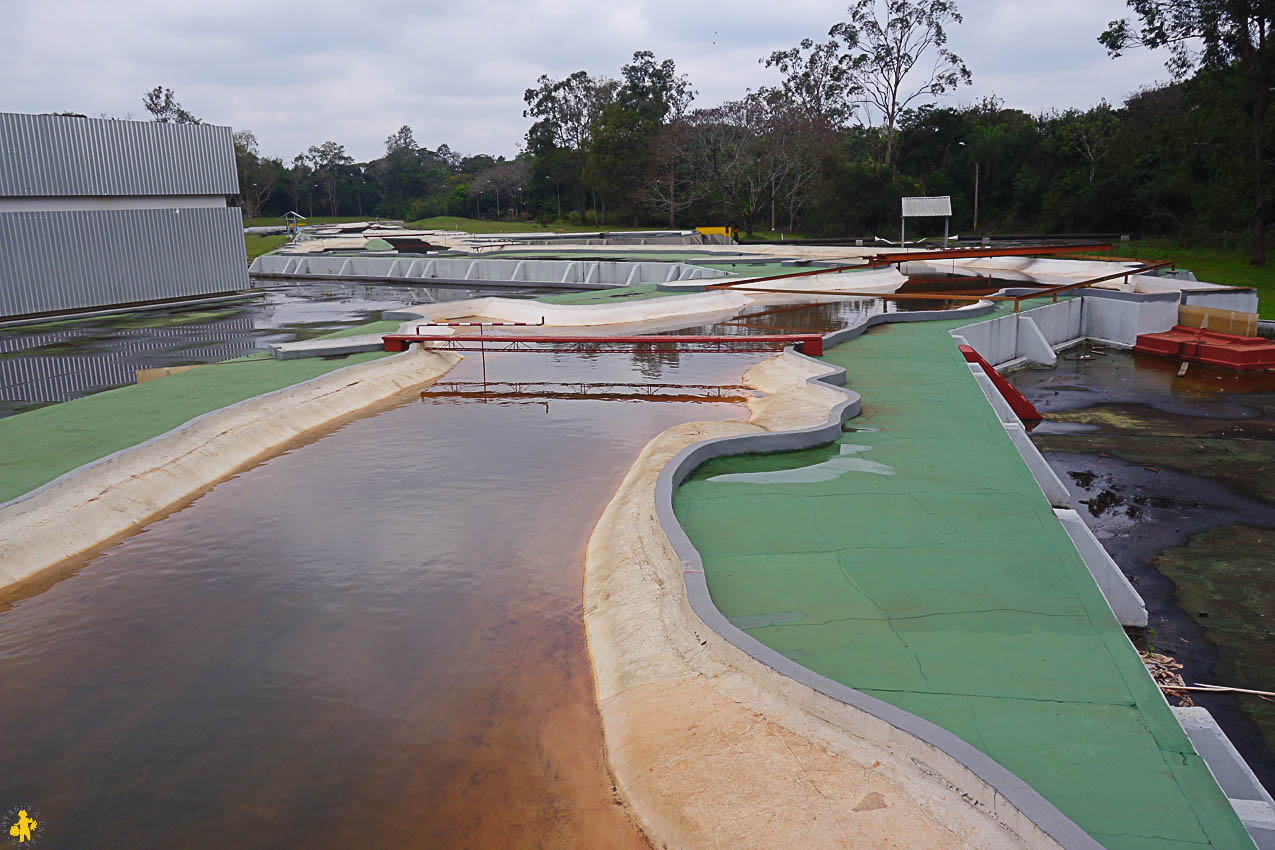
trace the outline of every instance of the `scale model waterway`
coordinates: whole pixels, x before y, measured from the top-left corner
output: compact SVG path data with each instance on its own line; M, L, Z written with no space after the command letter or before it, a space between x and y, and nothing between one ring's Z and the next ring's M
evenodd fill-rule
M583 639L580 592L584 545L594 521L637 451L652 436L681 421L744 417L743 407L693 386L733 384L757 356L666 354L642 358L552 359L518 354L487 358L488 380L583 384L579 392L463 396L446 387L410 398L246 471L96 557L74 575L0 614L0 729L8 730L0 759L0 798L31 801L63 846L431 847L440 846L645 847L645 840L612 796ZM470 383L482 380L479 357L471 357L443 380ZM654 395L615 393L625 384L676 385ZM588 385L611 388L595 398Z

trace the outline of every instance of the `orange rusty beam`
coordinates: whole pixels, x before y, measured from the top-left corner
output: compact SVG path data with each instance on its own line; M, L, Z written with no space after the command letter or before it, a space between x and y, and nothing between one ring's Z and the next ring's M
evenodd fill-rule
M1052 296L1052 300L1056 303L1058 293L1088 286L1094 284L1120 278L1127 278L1132 275L1140 274L1162 268L1175 266L1175 261L1167 260L1155 263L1147 264L1137 269L1130 269L1062 286L1049 286L1041 291L1021 296L1014 296L1015 307L1013 311L1018 312L1021 301L1047 296Z
M705 285L705 290L728 289L748 283L767 282L823 274L834 274L856 269L881 268L898 263L919 260L965 259L985 257L1046 255L1099 250L1112 250L1110 242L1072 245L1042 245L999 248L956 249L873 255L865 259L865 265L823 267L765 277L730 281Z
M964 249L960 248L872 255L869 259L869 264L876 268L903 262L934 260L1016 256L1037 256L1094 251L1108 251L1113 249L1112 243L1090 243L1085 244L1013 246L998 248L978 248Z

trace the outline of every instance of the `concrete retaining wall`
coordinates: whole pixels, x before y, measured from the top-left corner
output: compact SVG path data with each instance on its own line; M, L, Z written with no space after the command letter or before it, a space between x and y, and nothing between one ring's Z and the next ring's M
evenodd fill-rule
M1229 287L1225 289L1182 289L1181 300L1183 304L1229 310L1238 312L1253 313L1258 312L1258 296L1255 289L1248 288L1242 289Z
M1262 785L1235 747L1208 711L1200 706L1171 708L1197 752L1203 759L1257 846L1263 850L1275 847L1275 801Z
M1045 799L990 758L942 728L898 708L815 673L756 640L729 622L712 603L699 555L676 519L672 506L673 490L698 466L712 458L744 453L789 451L830 442L841 435L841 423L859 412L859 394L846 390L845 399L831 409L825 425L711 439L684 447L661 471L656 486L655 498L658 520L681 565L689 606L699 620L715 633L740 654L740 661L750 658L782 675L771 687L798 694L805 701L822 697L831 701L820 713L828 712L836 702L868 715L881 731L861 722L856 727L863 734L893 736L894 746L913 753L912 758L961 791L974 807L992 816L1014 831L1028 846L1098 847L1096 842ZM825 337L826 344L834 345L860 335L871 325L900 321L916 321L984 313L991 307L985 303L964 310L881 314L868 317L864 322ZM844 370L830 369L808 380L830 384L844 384Z
M1027 363L1054 365L1053 351L1086 338L1102 341L1123 348L1131 348L1140 334L1166 331L1177 323L1178 297L1176 293L1136 294L1113 292L1096 292L974 324L952 331L953 336L960 336L986 360L998 369L1012 368Z
M724 277L723 271L680 263L587 260L488 259L375 256L312 256L273 254L256 257L248 271L258 277L295 277L324 276L346 279L368 278L417 282L500 282L514 284L532 284L549 287L600 288Z

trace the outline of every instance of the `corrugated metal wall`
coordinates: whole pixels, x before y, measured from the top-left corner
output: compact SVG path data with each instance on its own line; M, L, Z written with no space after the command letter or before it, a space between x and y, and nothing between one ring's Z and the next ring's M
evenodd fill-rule
M211 125L183 125L28 114L0 113L0 196L63 196L219 194L232 195L239 191L230 128Z
M212 294L249 288L240 209L224 208L0 213L0 317Z

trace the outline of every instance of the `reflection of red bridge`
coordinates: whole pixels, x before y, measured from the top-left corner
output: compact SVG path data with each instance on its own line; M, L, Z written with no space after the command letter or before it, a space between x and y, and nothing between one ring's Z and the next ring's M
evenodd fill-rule
M684 402L709 401L743 402L752 396L747 387L740 385L660 384L624 383L440 381L421 393L421 398L501 399L524 400L549 399L574 399Z
M820 334L744 335L721 336L687 335L608 336L584 336L530 335L526 336L390 334L383 336L384 350L389 351L404 351L411 343L421 343L438 350L500 352L506 351L576 353L588 354L628 352L659 347L692 352L727 352L772 351L795 345L800 352L812 356L822 356L824 340Z

